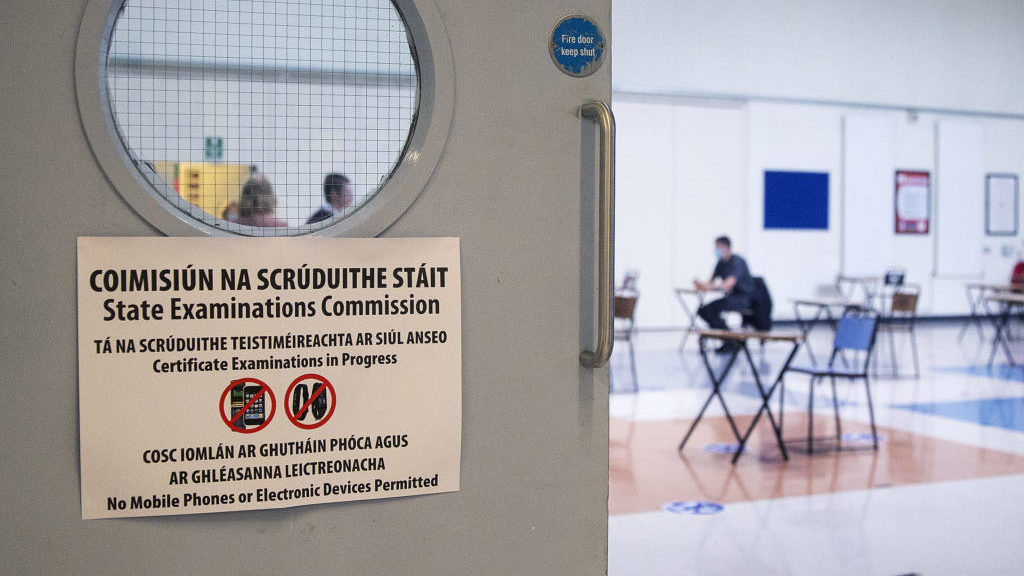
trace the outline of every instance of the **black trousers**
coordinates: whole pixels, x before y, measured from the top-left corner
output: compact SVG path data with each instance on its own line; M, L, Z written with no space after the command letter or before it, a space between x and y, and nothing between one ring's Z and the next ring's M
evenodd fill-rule
M705 304L698 309L698 315L713 329L725 330L729 328L722 317L722 312L727 311L735 311L750 310L751 304L750 296L731 294Z

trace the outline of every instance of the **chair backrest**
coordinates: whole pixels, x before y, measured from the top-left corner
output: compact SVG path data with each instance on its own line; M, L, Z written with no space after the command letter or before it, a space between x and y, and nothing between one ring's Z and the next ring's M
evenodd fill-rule
M870 351L874 343L878 317L873 315L845 315L839 319L834 339L834 346L837 351L844 350Z
M912 315L916 313L919 296L917 292L898 291L894 293L892 297L891 310L892 314L901 313L908 315Z
M751 296L751 306L750 315L744 315L743 320L744 326L751 326L757 330L762 331L767 331L771 330L772 322L771 318L773 306L772 298L763 277L756 276L751 278L754 286L754 290Z
M634 295L616 295L614 298L614 337L618 340L631 340L633 336L635 328L635 322L634 317L638 296Z
M615 296L614 301L614 317L620 319L628 319L632 322L638 297L634 295L635 296Z

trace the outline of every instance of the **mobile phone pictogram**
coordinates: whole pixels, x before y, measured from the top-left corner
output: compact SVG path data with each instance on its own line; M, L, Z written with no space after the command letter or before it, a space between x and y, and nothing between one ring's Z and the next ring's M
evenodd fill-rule
M232 381L225 389L220 399L220 411L222 419L232 431L243 433L253 433L263 429L272 421L276 408L276 402L273 392L266 383L254 378L242 378Z

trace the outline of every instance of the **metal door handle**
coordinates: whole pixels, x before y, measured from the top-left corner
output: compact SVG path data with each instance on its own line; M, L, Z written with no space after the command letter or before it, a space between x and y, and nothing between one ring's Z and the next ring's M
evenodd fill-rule
M598 368L604 366L610 358L614 341L613 313L614 301L613 287L614 261L614 172L615 126L613 113L607 103L598 100L585 102L580 111L582 117L596 121L600 129L599 199L598 280L597 298L599 303L598 308L597 348L593 351L585 350L580 353L580 363L586 368Z

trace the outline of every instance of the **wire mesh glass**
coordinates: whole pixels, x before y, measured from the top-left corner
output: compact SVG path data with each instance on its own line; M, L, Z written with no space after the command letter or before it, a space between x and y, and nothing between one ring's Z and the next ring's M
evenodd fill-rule
M111 27L103 75L115 128L129 157L156 192L184 214L208 224L246 236L297 235L314 232L346 218L373 198L398 165L415 124L419 85L415 60L403 18L389 0L320 1L302 0L126 0Z

